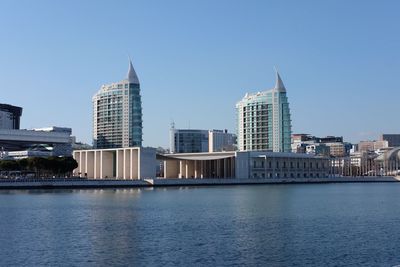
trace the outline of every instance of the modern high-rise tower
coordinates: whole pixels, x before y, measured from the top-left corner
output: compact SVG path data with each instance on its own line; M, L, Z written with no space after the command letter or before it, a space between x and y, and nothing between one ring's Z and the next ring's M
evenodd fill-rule
M274 152L291 152L291 127L290 110L285 87L278 72L276 72L276 84L274 88L270 90L249 94L247 92L243 99L236 104L237 118L237 129L238 147L240 151L263 150L270 150Z
M140 90L140 84L138 78L131 61L129 61L129 70L126 78L120 82L102 86L98 92L92 97L93 107L93 144L95 148L111 148L134 147L140 147L142 144L142 110Z

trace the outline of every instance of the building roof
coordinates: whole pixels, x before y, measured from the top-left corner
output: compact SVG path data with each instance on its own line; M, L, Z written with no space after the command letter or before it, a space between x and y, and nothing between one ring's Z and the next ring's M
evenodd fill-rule
M237 103L238 104L242 102L243 101L255 100L258 98L264 98L268 95L266 94L270 94L275 91L282 92L282 93L286 92L286 89L280 76L277 70L275 70L276 72L276 80L275 87L271 89L262 91L261 92L251 93L246 93L242 100Z
M236 156L234 151L231 152L210 152L190 153L186 153L166 154L157 154L157 159L162 160L177 160L175 159L184 160L212 160L228 158Z
M274 89L280 92L286 92L286 89L278 72L277 70L276 72L276 83Z
M20 107L7 104L1 104L0 102L0 110L2 111L11 112L16 116L21 116L22 114L22 108Z
M400 160L400 147L396 147L388 151L384 151L386 152L380 155L376 158L377 161L394 160Z
M139 84L139 80L135 71L133 67L131 59L129 59L129 67L127 75L127 80L130 82L128 83Z

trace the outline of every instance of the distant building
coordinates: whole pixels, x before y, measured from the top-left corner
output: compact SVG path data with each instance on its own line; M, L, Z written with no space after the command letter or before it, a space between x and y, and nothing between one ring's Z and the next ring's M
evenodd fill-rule
M75 136L71 136L70 141L71 139L72 149L75 150L83 150L92 149L92 146L88 144L80 142L77 142L76 138Z
M329 150L330 156L335 157L343 157L348 155L349 153L349 151L347 151L346 146L344 143L335 142L333 143L325 143L325 145L329 147Z
M374 151L374 141L360 141L358 145L358 152L363 152Z
M325 144L317 143L313 143L315 144L310 144L306 146L306 153L309 154L323 156L330 156L330 147Z
M365 152L369 152L384 149L389 147L388 143L390 143L386 140L382 140L378 141L360 141L358 145L358 151L362 153Z
M0 104L0 129L20 129L20 118L22 114L22 108L20 107L10 105L6 104Z
M140 90L140 83L130 60L128 73L126 78L120 82L102 86L98 92L94 95L92 100L93 104L93 142L94 148L111 148L134 147L138 147L142 146L142 108Z
M189 129L176 129L173 123L170 132L170 153L189 153L210 152L233 151L237 148L235 146L236 142L236 136L226 130L211 130Z
M228 132L227 130L209 130L208 135L209 133L209 147L208 152L232 151L236 150L235 143L236 145L236 135Z
M191 153L204 152L208 152L209 147L208 138L208 130L190 129L180 129L170 128L170 153Z
M384 140L388 142L388 146L391 147L400 147L400 134L382 134L380 138L380 140Z
M291 122L289 105L285 87L277 71L276 73L276 84L274 88L270 90L249 94L247 92L243 99L236 104L237 118L237 127L238 149L241 151L252 151L267 150L277 152L291 152Z
M324 156L341 157L348 156L352 147L351 143L343 142L343 137L331 136L322 137L318 137L307 134L293 134L291 148L292 146L292 152L297 153L304 153Z

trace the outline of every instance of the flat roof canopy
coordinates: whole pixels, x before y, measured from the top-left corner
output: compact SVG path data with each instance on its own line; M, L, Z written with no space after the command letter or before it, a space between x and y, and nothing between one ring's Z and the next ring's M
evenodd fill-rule
M213 153L186 153L166 154L157 154L157 159L160 160L198 160L196 161L213 160L224 159L226 158L235 157L235 152L215 152Z

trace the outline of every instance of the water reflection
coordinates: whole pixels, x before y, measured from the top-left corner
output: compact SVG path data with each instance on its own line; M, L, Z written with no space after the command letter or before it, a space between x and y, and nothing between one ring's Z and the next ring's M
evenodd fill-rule
M395 184L334 184L328 185L285 185L202 187L185 187L117 189L61 190L36 190L0 191L0 198L0 260L1 266L20 265L28 263L33 266L52 265L96 266L101 265L185 265L267 265L271 266L304 265L392 265L398 263L397 242L400 236L397 226L400 219L397 196L400 192L400 186Z

